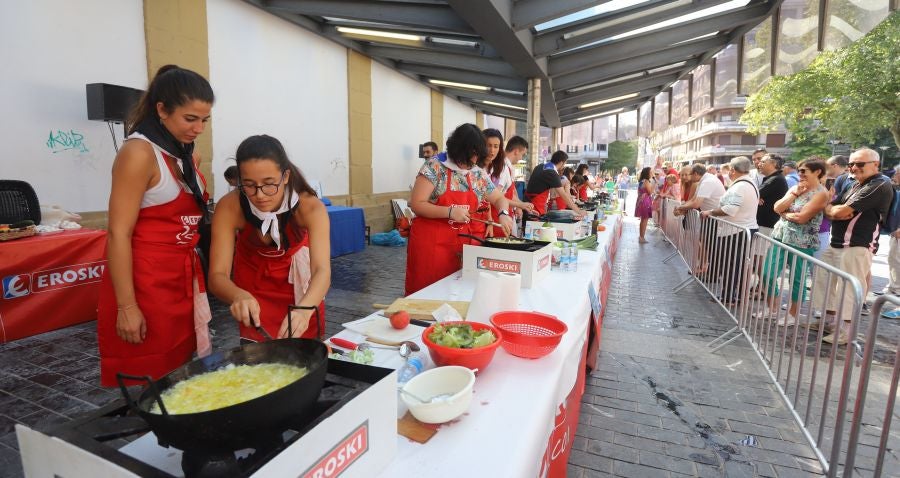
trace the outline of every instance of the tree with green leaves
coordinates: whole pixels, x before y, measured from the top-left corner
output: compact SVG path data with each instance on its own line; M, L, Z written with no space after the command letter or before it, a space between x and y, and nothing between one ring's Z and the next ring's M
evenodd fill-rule
M608 145L608 158L602 167L604 170L617 172L623 167L628 167L630 171L634 171L637 159L638 151L637 141L614 141Z
M792 75L774 77L758 92L750 96L740 121L748 125L748 131L753 134L771 131L783 124L793 131L799 126L815 120L832 139L859 144L873 141L880 130L889 129L896 144L900 147L900 12L895 12L859 40L841 49L822 52L806 69Z

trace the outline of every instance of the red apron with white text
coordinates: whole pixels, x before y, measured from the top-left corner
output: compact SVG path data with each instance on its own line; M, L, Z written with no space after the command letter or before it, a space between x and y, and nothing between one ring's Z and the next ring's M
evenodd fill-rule
M182 189L179 195L169 203L142 208L135 224L132 237L132 272L136 301L146 321L146 337L140 345L124 342L116 333L117 303L108 267L104 272L99 295L98 314L98 339L101 367L101 386L117 386L116 373L160 378L190 360L197 344L195 330L195 280L201 293L205 293L203 274L199 259L194 249L199 240L198 226L202 216L201 209L192 195Z
M472 240L459 237L458 234L471 234L471 224L456 223L451 227L447 218L436 218L416 217L412 224L409 237L405 289L405 295L409 295L445 277L461 268L462 250L463 244L470 244ZM471 178L465 175L469 186L468 191L450 191L450 185L452 181L448 179L448 189L437 200L436 205L462 207L474 212L478 208L479 202L471 186ZM442 168L443 174L448 174L446 168Z
M276 338L282 323L287 316L288 306L295 304L300 297L296 297L294 286L289 281L294 254L305 254L308 259L309 237L306 229L299 228L292 220L287 227L289 246L287 250L277 248L263 243L256 228L248 224L239 232L237 237L233 271L233 281L239 287L249 292L259 302L261 326L272 336ZM240 337L257 342L267 340L253 328L246 327L240 324ZM308 338L317 338L320 329L314 313L310 319L309 326L301 337ZM318 308L320 322L324 324L325 316L324 300ZM305 280L309 280L308 274Z

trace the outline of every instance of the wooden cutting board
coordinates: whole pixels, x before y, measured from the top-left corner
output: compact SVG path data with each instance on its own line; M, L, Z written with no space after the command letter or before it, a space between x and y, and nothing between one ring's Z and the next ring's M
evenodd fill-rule
M457 310L462 318L466 317L470 302L468 301L452 301L421 299L397 298L393 303L386 307L380 304L373 304L374 307L384 309L384 314L388 316L403 309L409 313L411 318L423 320L433 320L431 313L445 303Z

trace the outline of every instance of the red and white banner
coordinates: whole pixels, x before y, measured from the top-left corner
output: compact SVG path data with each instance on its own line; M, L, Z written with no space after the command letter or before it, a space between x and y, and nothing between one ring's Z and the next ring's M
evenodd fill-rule
M0 343L6 342L75 324L96 319L99 284L106 265L105 254L106 232L94 230L78 230L49 235L37 236L0 243L0 331Z

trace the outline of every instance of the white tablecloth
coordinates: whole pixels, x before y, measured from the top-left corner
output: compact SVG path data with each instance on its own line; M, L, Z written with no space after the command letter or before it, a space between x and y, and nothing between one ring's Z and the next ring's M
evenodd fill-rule
M570 393L581 370L579 366L588 333L591 306L587 289L589 282L595 291L599 284L602 263L607 260L608 245L621 223L619 216L610 216L604 221L607 230L599 233L598 251L580 251L577 272L554 271L534 288L521 290L518 310L545 312L555 316L567 324L568 330L558 347L548 356L534 360L512 356L499 347L489 367L478 373L473 401L467 413L458 421L440 427L438 433L425 444L420 444L398 435L398 451L395 460L380 476L387 477L411 476L450 477L456 478L474 476L509 477L538 477L558 407ZM476 281L462 279L461 273L456 273L414 294L411 298L469 301L472 296ZM376 365L397 367L403 363L395 351L377 351ZM361 335L344 329L338 336L352 340L363 340ZM407 412L401 402L400 416ZM578 424L575 419L570 422L573 427ZM572 427L569 437L576 431Z

